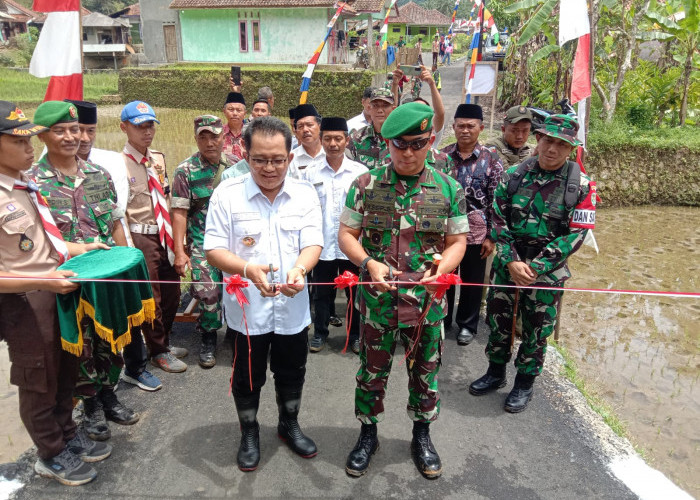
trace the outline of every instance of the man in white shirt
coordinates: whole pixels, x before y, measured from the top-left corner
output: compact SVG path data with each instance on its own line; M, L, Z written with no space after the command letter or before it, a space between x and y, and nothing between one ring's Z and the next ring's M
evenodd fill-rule
M351 263L339 248L338 241L339 220L350 185L355 178L367 171L365 166L346 157L344 153L349 140L347 121L341 117L322 118L321 127L321 140L326 159L312 163L303 173L303 178L315 188L319 198L323 214L324 247L318 263L313 272L313 283L331 283L335 277L347 270L359 275L358 267ZM318 352L323 349L329 334L328 326L334 308L335 288L331 286L314 286L313 297L315 314L314 323L314 336L309 345L310 352ZM355 313L352 317L348 341L354 353L359 353L359 314ZM349 289L345 288L346 293L349 301Z
M359 114L347 121L348 131L351 132L365 127L369 125L371 121L370 108L370 101L373 89L373 87L367 87L363 94L362 101L363 111Z
M253 285L241 290L251 304L245 307L245 323L242 309L234 295L224 294L223 301L228 331L233 336L234 355L232 389L242 433L237 459L240 471L251 471L257 468L260 459L259 428L256 418L261 387L265 384L268 355L274 376L279 412L278 434L297 454L309 459L317 454L316 444L303 434L297 421L301 400L308 351L309 297L304 276L317 264L323 245L322 216L318 198L312 186L305 182L286 176L291 157L291 133L284 123L273 117L262 117L251 122L244 135L246 158L250 165L250 174L223 181L212 195L207 216L204 248L209 263L222 271L225 279L237 273Z
M320 134L320 128L321 118L318 112L314 106L310 104L303 104L296 107L294 113L294 126L296 135L300 142L299 146L291 151L293 158L289 165L288 175L297 179L301 179L301 172L310 164L316 160L321 160L325 157L325 153L321 145Z

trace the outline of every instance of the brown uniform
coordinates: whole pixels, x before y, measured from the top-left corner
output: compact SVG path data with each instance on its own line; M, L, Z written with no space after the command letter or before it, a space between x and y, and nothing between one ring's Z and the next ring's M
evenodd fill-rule
M62 350L58 320L55 292L34 290L22 293L0 293L0 337L7 341L11 363L10 382L19 388L20 416L42 459L49 459L59 454L65 447L65 443L75 436L76 426L72 419L72 395L78 373L78 358ZM15 179L0 174L0 271L37 276L45 275L56 270L59 262L58 255L47 237L39 214L27 191L13 189ZM34 245L26 245L28 237ZM23 175L21 180L27 182L27 178Z
M180 278L169 262L167 252L161 245L151 197L148 185L148 173L141 161L145 157L127 142L123 151L129 185L129 195L126 211L126 216L134 245L143 252L149 272L150 281L169 281L178 282ZM167 284L151 283L156 306L156 318L152 325L145 323L141 326L151 356L168 352L169 337L179 303L180 295L180 287L178 283ZM148 149L146 157L158 174L166 196L170 192L165 168L164 154Z

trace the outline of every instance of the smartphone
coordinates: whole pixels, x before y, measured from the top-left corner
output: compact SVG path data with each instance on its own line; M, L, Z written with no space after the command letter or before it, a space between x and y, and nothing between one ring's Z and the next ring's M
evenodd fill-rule
M418 76L422 73L422 68L419 66L400 65L400 69L404 72L405 75L410 76Z
M231 77L234 83L234 85L238 86L241 85L241 68L238 66L231 66Z

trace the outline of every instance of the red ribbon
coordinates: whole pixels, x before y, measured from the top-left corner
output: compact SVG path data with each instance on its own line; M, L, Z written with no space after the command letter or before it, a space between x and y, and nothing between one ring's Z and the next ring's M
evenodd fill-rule
M346 353L348 345L352 319L353 305L352 287L357 285L359 281L358 276L347 270L341 275L334 278L335 288L339 289L349 288L349 298L346 311L346 342L342 354Z
M226 291L227 293L235 296L242 310L244 323L246 331L246 335L248 343L248 361L250 390L253 391L252 378L252 372L251 355L252 351L249 332L248 331L247 320L244 306L250 304L242 289L248 287L250 283L237 274L235 274L223 280L226 285ZM237 354L237 349L235 349L234 356L234 361L232 367L232 373L230 381L230 386L229 395L231 395L235 367Z

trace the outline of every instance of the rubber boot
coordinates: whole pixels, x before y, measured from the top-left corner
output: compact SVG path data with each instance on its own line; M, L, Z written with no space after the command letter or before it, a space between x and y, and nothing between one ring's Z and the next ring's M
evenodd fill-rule
M216 365L216 358L215 358L217 339L217 331L206 331L202 333L202 338L199 357L199 365L204 368L211 368Z
M411 444L411 455L418 470L426 479L435 479L441 476L442 470L441 460L430 438L429 429L429 423L423 422L414 422L413 431L413 438Z
M311 458L317 455L318 451L314 441L303 434L297 421L301 400L301 389L297 390L281 389L277 388L277 401L279 412L278 434L281 439L286 442L293 451L304 458Z
M105 441L111 437L111 432L107 423L102 403L99 397L90 397L83 400L84 415L83 424L85 430L91 439L97 441Z
M104 386L100 392L99 395L103 405L106 418L111 421L121 425L132 425L139 421L140 418L138 414L131 409L123 405L118 399L113 387Z
M377 436L377 424L362 424L360 435L355 446L348 456L346 463L346 473L351 476L355 477L359 477L365 474L370 464L371 458L379 448L379 442Z
M241 433L241 439L237 457L238 468L242 471L247 472L256 470L260 460L259 435L259 425L256 419L259 403L259 394L255 396L245 397L234 397L235 403L240 425Z
M469 391L471 394L476 396L483 395L496 390L505 386L507 382L506 375L506 365L490 362L486 374L470 384Z
M533 383L534 385L535 375L529 375L517 373L513 388L506 398L504 406L504 411L511 413L519 413L526 409L527 406L532 397L534 390Z

